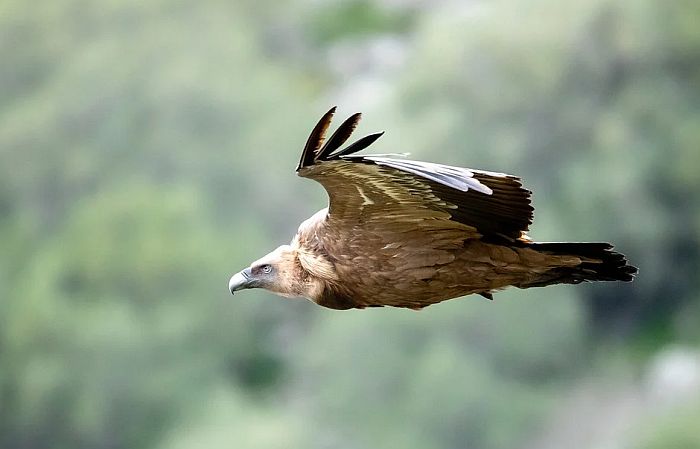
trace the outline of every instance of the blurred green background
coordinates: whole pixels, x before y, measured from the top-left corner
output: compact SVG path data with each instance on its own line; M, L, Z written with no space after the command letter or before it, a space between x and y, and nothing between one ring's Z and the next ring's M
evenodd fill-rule
M270 448L677 449L700 448L700 132L700 2L693 0L497 0L271 1L0 0L0 447L11 449L57 448ZM305 137L322 113L337 103L340 119L358 110L366 113L359 134L387 130L374 152L410 152L413 158L518 174L533 191L536 215L531 234L536 240L611 241L641 269L637 282L505 291L493 303L474 296L415 311L392 309L339 312L253 290L232 297L227 290L228 276L292 237L298 224L327 203L322 188L293 174Z

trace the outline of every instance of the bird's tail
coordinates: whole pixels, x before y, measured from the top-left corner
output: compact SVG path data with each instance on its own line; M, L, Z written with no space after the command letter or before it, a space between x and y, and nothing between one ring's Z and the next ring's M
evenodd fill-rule
M574 266L563 266L553 268L534 280L518 286L522 288L538 287L561 283L570 284L592 281L632 281L637 272L637 268L628 264L624 255L612 250L613 246L608 243L529 243L528 247L544 254L564 256L574 256L580 258L582 262Z

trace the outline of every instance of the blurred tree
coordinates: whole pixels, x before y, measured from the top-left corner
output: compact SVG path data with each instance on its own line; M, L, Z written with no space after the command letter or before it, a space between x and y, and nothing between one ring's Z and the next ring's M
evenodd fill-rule
M696 407L687 407L682 410L676 410L668 416L664 416L647 424L646 428L642 430L637 438L637 443L634 447L640 449L684 449L700 447L700 430L698 430L697 422L700 418L700 410Z

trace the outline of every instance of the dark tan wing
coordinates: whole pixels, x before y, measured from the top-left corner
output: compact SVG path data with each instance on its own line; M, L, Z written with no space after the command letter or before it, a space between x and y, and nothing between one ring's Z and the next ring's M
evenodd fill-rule
M533 209L530 203L530 192L522 187L519 179L513 176L431 163L376 156L353 156L352 154L366 147L382 134L375 134L359 140L343 150L339 150L359 121L360 115L356 114L342 124L324 147L322 144L335 108L332 108L318 123L307 142L297 171L300 176L314 179L323 185L330 197L329 220L336 226L352 228L362 225L366 228L380 226L383 230L393 223L405 227L426 220L447 220L457 223L473 237L489 237L512 240L518 239L531 223Z

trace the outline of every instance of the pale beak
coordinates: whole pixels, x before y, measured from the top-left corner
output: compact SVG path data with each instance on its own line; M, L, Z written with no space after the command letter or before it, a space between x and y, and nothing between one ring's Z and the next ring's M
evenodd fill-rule
M230 278L229 285L229 289L232 294L236 291L252 287L253 282L251 270L250 268L247 268L235 274Z

